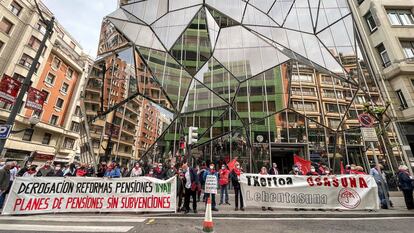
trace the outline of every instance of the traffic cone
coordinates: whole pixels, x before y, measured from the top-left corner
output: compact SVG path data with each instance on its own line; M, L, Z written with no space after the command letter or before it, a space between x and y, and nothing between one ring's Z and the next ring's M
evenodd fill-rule
M212 218L211 202L211 198L209 197L207 201L205 216L205 218L203 224L203 232L207 232L210 233L214 232L214 224Z

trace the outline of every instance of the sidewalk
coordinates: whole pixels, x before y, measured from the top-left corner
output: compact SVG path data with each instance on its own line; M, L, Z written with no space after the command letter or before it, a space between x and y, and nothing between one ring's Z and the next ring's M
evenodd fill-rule
M213 217L223 217L246 218L364 218L387 217L414 217L414 211L406 209L403 197L399 192L392 192L390 194L394 207L390 209L382 209L375 211L352 210L348 211L342 211L328 210L324 211L314 210L304 210L296 211L293 209L275 209L272 211L268 210L264 211L259 207L249 207L245 208L245 211L235 211L234 198L234 194L229 194L229 197L231 205L218 205L220 199L218 194L216 197L218 212L213 212ZM182 212L178 213L152 214L143 214L147 217L155 216L190 217L200 217L204 216L205 210L205 206L203 202L198 202L197 207L198 213L194 214L191 210L187 215ZM192 206L190 202L190 207Z

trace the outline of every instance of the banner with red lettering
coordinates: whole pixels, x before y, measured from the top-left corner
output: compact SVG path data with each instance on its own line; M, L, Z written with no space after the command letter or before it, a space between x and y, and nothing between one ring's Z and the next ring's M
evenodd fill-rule
M369 175L351 175L309 176L275 175L242 174L240 180L244 204L248 207L261 207L286 208L313 209L330 209L353 210L370 210L379 209L378 187L373 177Z
M27 98L25 106L25 108L31 109L37 111L42 111L45 99L46 99L46 93L43 92L37 89L30 87L28 91Z
M14 104L15 101L21 86L21 82L5 74L0 82L0 101L2 101L9 104Z
M168 180L161 180L149 177L113 178L73 177L17 177L14 181L1 214L10 215L76 212L174 212L176 209L176 178L174 177Z

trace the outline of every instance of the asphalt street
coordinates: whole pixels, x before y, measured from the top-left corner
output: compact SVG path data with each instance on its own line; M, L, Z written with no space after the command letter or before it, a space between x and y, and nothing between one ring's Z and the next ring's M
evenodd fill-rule
M51 215L29 216L0 216L0 232L26 233L27 232L81 232L85 233L92 232L96 232L159 233L184 233L201 232L203 219L204 218L191 216L149 217L148 218L129 215L125 216L121 215L114 216L101 214L102 215ZM414 223L414 217L351 218L248 218L220 217L214 219L216 233L235 233L250 232L248 233L264 232L268 233L291 232L305 233L313 232L318 233L355 232L362 233L366 232L409 233L413 233Z

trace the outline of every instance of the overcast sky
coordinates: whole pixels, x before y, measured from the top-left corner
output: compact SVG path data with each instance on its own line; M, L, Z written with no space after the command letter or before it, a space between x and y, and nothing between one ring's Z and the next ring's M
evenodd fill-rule
M117 0L42 0L47 7L52 11L59 22L82 46L86 53L90 54L95 59L97 50L99 38L100 28L103 17L117 9Z

